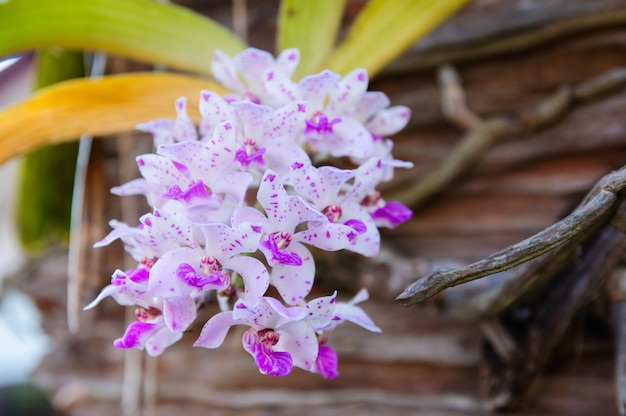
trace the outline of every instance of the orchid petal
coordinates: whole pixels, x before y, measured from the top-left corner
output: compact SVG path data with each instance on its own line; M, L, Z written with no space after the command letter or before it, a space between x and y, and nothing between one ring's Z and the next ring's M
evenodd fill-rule
M284 49L276 59L276 63L281 72L287 76L287 77L291 77L293 73L299 62L300 56L299 49L295 48L288 48Z
M289 250L299 255L303 263L299 266L284 265L279 263L273 266L271 274L271 282L277 289L284 301L290 305L294 305L305 298L309 293L312 287L315 273L315 263L311 254L307 248L300 244L294 243L289 246Z
M218 94L212 91L206 90L202 90L200 94L199 105L199 111L202 117L202 120L200 124L200 132L202 136L211 135L219 124L233 119L234 112L231 106Z
M315 363L315 371L321 374L325 378L330 379L334 379L339 376L338 365L338 357L336 351L331 347L322 343L319 347L319 351Z
M130 348L143 349L144 346L147 339L155 334L159 328L159 324L146 323L139 321L134 321L127 327L123 336L114 341L114 346L119 349L126 349Z
M327 144L330 153L334 156L347 156L359 158L365 158L371 156L373 152L374 143L370 133L360 122L350 117L341 117L341 122L337 123L333 126L333 134L332 138Z
M288 322L301 320L306 317L307 313L305 308L299 307L285 307L281 302L274 298L268 297L264 297L263 300L271 308L277 313L279 317L286 319ZM278 329L281 327L278 326L274 329Z
M405 106L395 106L378 112L366 125L369 130L375 134L381 136L389 136L394 134L403 129L408 124L411 114L411 110Z
M172 129L172 132L176 140L180 142L182 141L197 140L198 138L198 134L195 126L193 122L189 117L187 113L187 101L186 97L182 97L176 100L175 105L177 116Z
M139 170L143 177L151 184L160 185L167 189L171 186L179 184L185 183L189 180L178 169L173 161L164 157L154 154L145 154L136 158ZM184 142L188 144L193 142Z
M338 82L335 88L331 91L329 103L327 107L328 113L334 115L343 113L358 102L366 92L368 85L368 77L366 69L359 68L361 69L356 69L347 74L342 80Z
M238 324L239 322L234 320L232 310L218 313L209 319L203 327L199 337L193 345L195 347L201 347L214 349L219 347L223 342L231 326Z
M337 317L343 320L349 321L358 325L372 332L381 333L381 329L377 326L365 312L364 310L359 307L350 304L344 303L337 303L335 312Z
M309 223L308 229L302 231L295 234L294 239L301 242L305 243L326 251L335 251L344 249L349 246L351 242L356 236L355 230L351 227L340 223L321 222Z
M273 112L272 108L262 105L256 104L250 101L236 101L231 104L232 108L239 118L242 125L244 138L252 138L258 141L263 134L263 127L265 123L265 119Z
M296 102L291 102L279 108L269 115L266 122L265 131L264 135L268 137L284 136L295 137L302 133L305 125L305 120L307 113L307 107L308 105L306 101L294 101Z
M161 355L165 349L172 345L181 339L183 335L182 332L173 332L169 330L166 326L162 326L150 337L146 341L144 347L148 355L155 357Z
M293 365L310 371L314 366L318 354L319 346L315 332L305 321L300 321L279 331L280 335L280 339L275 348L288 352L291 356Z
M356 119L365 123L377 113L390 105L390 101L388 97L385 93L377 91L367 91L355 105L350 114Z
M395 228L396 226L409 220L414 216L412 210L402 203L398 201L390 201L372 213L372 217L380 227Z
M288 352L273 351L261 344L259 337L255 331L251 329L245 332L242 341L245 350L253 356L258 367L261 373L276 376L285 376L291 373L293 366L291 356Z
M232 58L224 52L216 48L213 55L213 58L211 62L211 71L214 78L228 89L242 95L245 91L245 88L238 76L235 64Z
M277 70L268 70L265 74L265 85L268 94L271 98L271 102L267 104L271 104L274 108L283 106L291 102L297 101L302 99L299 89L297 84L292 81L289 77Z
M174 135L173 131L174 125L174 121L169 119L158 119L148 122L139 124L135 127L139 130L144 132L151 133L153 137L154 145L157 146L174 142Z
M238 256L234 259L223 265L238 273L242 278L244 282L244 299L248 302L257 302L265 293L269 285L269 274L265 266L258 260L252 257L244 256Z
M159 258L150 271L150 277L148 287L150 293L155 296L170 297L179 297L188 296L193 288L177 277L177 270L181 264L185 264L199 267L203 251L185 247L182 247L168 251Z
M331 91L341 79L340 75L332 71L325 70L320 73L304 77L298 84L299 89L303 98L308 102L309 115L317 111L325 112L325 103Z
M181 332L187 329L193 322L197 316L196 309L196 305L194 300L188 296L182 296L178 297L167 297L163 299L163 317L167 328L174 332Z

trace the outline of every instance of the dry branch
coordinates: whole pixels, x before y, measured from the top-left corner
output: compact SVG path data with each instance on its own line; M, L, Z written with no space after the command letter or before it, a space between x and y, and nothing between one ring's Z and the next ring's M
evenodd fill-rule
M452 67L446 66L439 70L439 78L442 91L442 105L444 112L449 119L468 131L459 144L435 169L419 180L414 185L402 190L389 198L399 200L415 209L437 194L443 192L462 174L477 164L489 148L508 138L524 136L538 129L552 124L561 118L576 105L596 98L607 93L619 91L626 83L626 68L618 68L575 86L564 86L536 106L533 110L510 119L494 118L484 120L477 116L466 106L464 94L458 76Z
M580 233L588 232L599 221L606 221L613 212L618 201L618 193L626 187L626 168L621 169L607 176L600 181L604 185L599 190L595 188L585 204L565 218L535 235L529 238L495 253L464 268L456 270L440 269L418 280L405 289L395 300L401 303L407 305L422 301L437 294L448 287L454 286L492 274L506 270L535 258L565 243L575 237Z

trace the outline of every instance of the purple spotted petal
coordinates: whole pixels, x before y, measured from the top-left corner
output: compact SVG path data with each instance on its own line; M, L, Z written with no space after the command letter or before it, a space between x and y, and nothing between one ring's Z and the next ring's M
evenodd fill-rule
M188 296L183 296L179 297L168 297L163 299L163 316L166 326L173 332L181 332L187 329L194 321L197 315L195 301Z
M306 307L308 324L316 329L320 329L326 327L331 321L335 315L337 291L333 295L317 298L307 303Z
M354 230L359 234L364 234L367 230L367 226L361 221L357 219L351 219L347 221L343 224L348 226Z
M147 245L153 249L158 257L166 251L173 247L179 246L198 247L198 243L194 240L194 233L192 225L188 221L183 221L183 217L175 212L171 212L155 209L153 214L147 214L139 219L143 225L148 238Z
M302 263L300 266L291 266L278 263L272 267L271 276L271 281L278 291L285 302L290 305L295 305L306 297L309 293L312 287L315 273L315 265L313 257L306 247L300 244L292 242L288 249L300 256Z
M257 259L247 256L237 256L225 263L224 266L238 273L242 278L244 282L244 300L254 303L260 299L265 293L269 286L269 274L265 266Z
M283 181L280 176L268 169L261 180L261 184L257 193L257 199L265 211L272 228L271 230L267 229L266 232L286 231L291 234L298 225L307 221L321 221L326 220L324 215L311 207L298 197L289 195L284 187Z
M290 80L288 76L275 69L268 69L264 75L264 84L271 101L269 104L276 108L283 106L291 102L302 100L297 84Z
M368 77L366 69L355 69L345 76L336 86L331 93L329 103L327 107L328 114L341 114L356 104L366 92L368 84Z
M373 154L374 142L369 131L364 127L362 123L350 117L342 117L341 123L337 123L333 128L334 133L332 137L328 142L323 144L332 155L337 157L346 156L358 158L364 158L369 157Z
M206 90L202 90L200 94L199 107L199 111L202 118L200 125L200 133L203 137L208 135L212 135L216 127L223 122L234 119L234 110L220 95L214 92Z
M237 115L241 123L242 129L242 134L244 138L253 138L258 142L260 137L262 139L265 121L271 114L273 110L269 107L248 101L236 101L231 104L235 114Z
M267 150L264 158L268 166L278 174L284 177L288 177L290 174L290 167L295 162L306 163L310 163L310 158L301 145L295 142L294 138L289 136L270 137L266 143L266 148Z
M194 141L183 142L172 145L165 145L158 148L157 153L167 157L188 167L193 179L203 180L210 188L214 179L232 165L237 147L234 128L230 122L225 122L217 126L211 138L205 143Z
M205 238L206 246L206 250L213 253L225 266L225 260L239 254L251 252L255 252L262 234L262 230L250 223L245 222L231 227L224 224L217 223L200 225L200 229Z
M338 223L332 223L328 221L324 222L309 223L308 229L298 232L294 237L295 240L305 243L326 251L335 251L344 249L349 246L351 242L358 234L352 227Z
M266 120L264 133L262 134L266 137L277 137L281 136L296 137L301 133L305 125L305 117L306 119L308 105L306 101L297 101L293 102L290 102L284 106L279 108L270 114Z
M329 70L325 70L320 73L304 77L298 84L301 95L308 103L309 114L312 114L317 111L324 112L325 110L325 106L328 95L341 79L341 75Z
M281 72L288 77L290 77L297 66L299 62L300 56L300 51L296 48L288 48L284 49L276 59L276 64L280 72Z
M233 319L233 311L226 311L218 313L209 319L204 326L198 339L194 344L194 347L201 347L214 349L219 347L223 342L231 326L236 325L238 322Z
M316 358L318 354L319 344L315 332L311 326L304 321L299 321L289 325L284 328L279 330L280 336L280 340L275 349L288 352L291 356L293 365L304 369L310 371L314 368Z
M172 129L172 132L177 142L178 141L198 140L198 136L196 128L192 121L189 117L186 110L187 102L186 97L182 97L176 100L175 105L177 116Z
M341 188L355 173L351 170L344 170L336 168L332 166L324 166L317 168L309 164L294 163L291 167L291 172L292 184L297 193L313 203L316 208L322 209L331 204L336 203L336 198Z
M384 172L384 167L382 161L376 158L370 158L357 169L355 173L355 181L353 186L342 199L352 201L359 203L367 196L372 194L375 190L376 186L380 183Z
M144 275L148 272L144 269L140 269L134 272L129 270L129 274L118 270L113 274L111 284L106 286L92 302L83 309L85 310L92 309L105 298L111 296L119 304L123 306L129 306L138 304L142 306L149 306L145 301L147 289L147 278L144 279Z
M139 170L142 175L150 184L163 186L162 187L166 190L173 185L180 185L188 183L189 178L179 171L173 161L167 158L154 154L145 154L136 158ZM161 148L165 146L177 146L175 145L163 145ZM194 142L186 142L180 144L192 143Z
M365 125L370 131L379 136L389 136L394 134L403 129L407 125L411 115L411 110L405 106L395 106L379 112Z
M360 205L356 204L342 204L343 212L343 216L347 221L348 219L361 221L366 226L366 230L364 233L358 234L353 238L350 245L346 249L360 254L367 257L373 257L378 254L380 247L380 233L369 213Z

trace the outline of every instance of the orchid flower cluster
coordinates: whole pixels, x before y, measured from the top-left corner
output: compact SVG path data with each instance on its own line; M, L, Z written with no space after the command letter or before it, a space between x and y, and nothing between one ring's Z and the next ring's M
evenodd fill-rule
M327 343L326 334L346 320L373 332L381 331L357 304L369 296L363 289L349 302L336 301L337 293L309 300L315 277L315 261L308 246L327 251L348 250L366 256L376 256L380 245L379 227L391 228L411 218L412 212L400 202L384 200L376 189L381 182L391 180L395 168L413 165L392 158L392 141L384 138L402 129L409 120L410 110L404 106L390 107L386 94L367 91L368 75L360 68L343 77L327 70L296 82L289 79L299 60L299 50L287 49L275 59L268 53L251 47L233 58L217 50L211 65L214 77L233 93L226 98L207 90L200 91L199 111L202 119L197 127L188 115L184 96L175 102L176 120L160 119L137 126L140 130L152 133L157 153L138 156L136 160L142 177L112 190L117 195L143 194L153 210L140 218L138 227L111 220L112 232L94 246L99 247L119 239L138 264L136 269L115 272L110 283L87 308L92 308L108 295L123 306L135 306L136 320L129 325L122 337L114 341L114 347L144 349L154 357L179 340L195 321L202 304L216 300L221 309L206 322L194 346L217 349L223 342L232 325L249 327L243 335L243 348L252 355L261 373L280 376L289 374L294 366L332 378L338 375L337 353ZM348 161L354 169L342 169L329 165L317 166L331 157Z

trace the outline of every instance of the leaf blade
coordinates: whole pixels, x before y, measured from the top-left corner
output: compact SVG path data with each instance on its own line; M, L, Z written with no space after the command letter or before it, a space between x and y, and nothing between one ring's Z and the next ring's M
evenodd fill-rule
M174 68L202 74L210 74L210 63L214 48L219 48L230 54L235 54L247 47L232 32L210 19L185 8L171 4L159 4L150 0L13 0L0 3L0 56L11 54L25 50L43 47L62 47L70 49L101 50L143 61L162 64Z
M344 74L357 67L362 67L368 70L371 78L387 64L407 49L416 41L446 19L469 0L395 0L391 2L384 0L371 0L361 11L352 26L346 38L330 56L323 63L322 67Z
M95 136L104 135L133 130L136 124L158 118L175 118L174 103L175 99L181 96L188 96L190 117L196 122L201 118L196 110L200 89L209 89L221 94L226 92L223 87L204 78L167 73L133 73L107 76L97 79L84 79L67 81L42 89L26 100L0 112L0 164L13 157L23 154L44 144L71 141L85 133Z
M283 0L279 9L277 33L277 50L281 51L288 48L300 48L301 58L294 75L295 80L309 74L319 67L321 63L331 51L335 43L345 8L346 0L318 0L312 1L290 0Z

